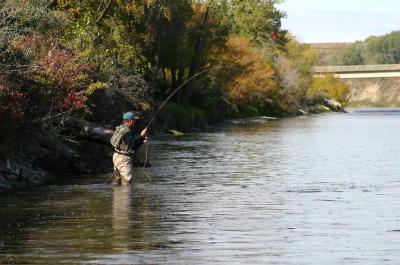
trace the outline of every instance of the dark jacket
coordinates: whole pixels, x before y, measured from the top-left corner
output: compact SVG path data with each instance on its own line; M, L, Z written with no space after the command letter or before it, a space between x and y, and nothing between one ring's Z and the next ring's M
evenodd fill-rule
M135 136L132 130L123 125L120 126L116 128L121 130L121 136L122 136L120 144L116 149L118 150L116 151L121 151L125 152L129 154L134 154L137 149L142 145L145 139L145 137L141 136Z

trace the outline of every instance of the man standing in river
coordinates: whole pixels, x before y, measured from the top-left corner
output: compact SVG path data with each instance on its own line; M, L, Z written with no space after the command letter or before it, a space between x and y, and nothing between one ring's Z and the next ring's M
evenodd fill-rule
M110 141L112 145L115 149L113 156L114 171L113 178L113 184L121 185L120 184L126 185L130 184L133 176L133 164L134 160L133 157L135 152L141 145L147 141L147 128L141 131L140 136L136 137L133 131L134 126L139 118L134 112L126 112L123 116L123 120L122 125L118 126L115 131Z

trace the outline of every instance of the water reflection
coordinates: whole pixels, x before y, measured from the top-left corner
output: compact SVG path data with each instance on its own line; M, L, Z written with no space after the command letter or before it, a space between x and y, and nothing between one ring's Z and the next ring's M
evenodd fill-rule
M112 219L112 221L115 237L113 241L113 250L121 252L129 251L129 244L130 240L129 235L129 229L131 210L131 200L132 186L114 186L113 189Z
M112 225L114 238L113 241L113 250L121 253L134 250L146 250L151 249L151 245L152 239L151 235L154 231L152 226L154 225L149 215L150 207L150 200L148 192L144 189L133 186L114 186L112 189L113 194L112 209Z

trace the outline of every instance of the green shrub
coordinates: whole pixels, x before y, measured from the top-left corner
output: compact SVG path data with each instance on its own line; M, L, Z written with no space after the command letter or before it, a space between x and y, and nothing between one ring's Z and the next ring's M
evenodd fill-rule
M107 83L99 82L100 81L93 83L89 85L89 86L85 91L86 94L89 95L93 94L95 92L93 91L99 90L103 90L109 88L109 85Z
M307 91L308 96L326 96L334 99L342 103L346 103L349 90L348 86L344 83L338 78L333 75L327 75L319 77L313 77L311 84Z
M159 117L162 120L164 129L177 129L186 131L194 127L200 127L204 125L205 119L205 115L204 111L189 105L180 105L173 103L167 103L164 108L160 113Z

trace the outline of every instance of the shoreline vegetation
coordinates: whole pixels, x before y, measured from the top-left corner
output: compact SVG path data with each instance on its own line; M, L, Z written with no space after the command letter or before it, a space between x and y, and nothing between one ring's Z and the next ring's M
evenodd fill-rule
M107 142L113 128L119 124L122 113L131 109L141 113L143 124L151 117L157 107L171 92L193 76L207 69L207 73L188 83L165 107L157 117L153 131L160 132L175 130L186 132L230 119L260 116L286 117L344 110L341 106L346 104L347 86L334 76L312 77L309 70L319 59L318 53L309 46L298 42L280 26L284 14L275 7L280 1L273 0L267 1L252 0L166 1L44 0L31 1L13 0L0 0L0 136L2 140L0 156L0 189L11 188L43 183L64 173L83 174L108 172L111 167L111 149Z

